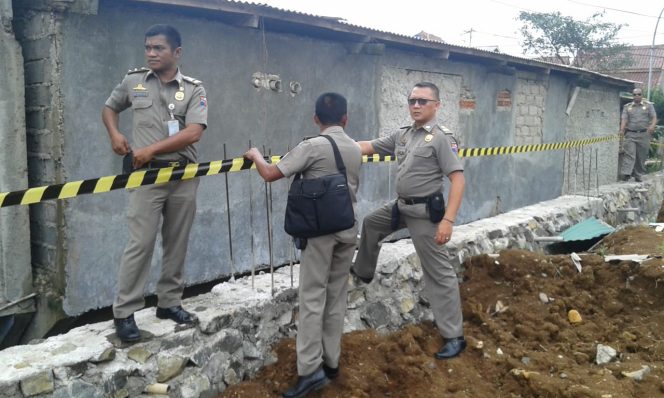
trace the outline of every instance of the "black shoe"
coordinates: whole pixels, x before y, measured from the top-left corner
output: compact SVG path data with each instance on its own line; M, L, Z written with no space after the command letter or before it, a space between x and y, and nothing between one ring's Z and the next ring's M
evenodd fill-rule
M629 175L621 175L620 180L624 182L626 182L630 180L631 176Z
M452 358L457 356L466 348L467 344L463 336L444 340L445 344L441 348L435 355L436 359L447 359Z
M329 381L322 366L317 369L317 370L310 374L305 376L299 376L298 379L297 384L292 388L283 393L283 398L302 398L312 391L322 389Z
M325 374L328 379L333 380L331 379L336 379L339 375L339 367L334 368L330 367L325 364L322 365Z
M362 282L366 284L370 284L372 282L373 278L373 276L371 277L364 277L357 275L353 267L351 267L350 270L351 275L352 275L356 278L361 280Z
M180 305L166 308L157 307L156 312L157 318L162 319L170 319L179 324L191 324L196 322L197 318L193 315L185 310Z
M638 182L643 182L642 178L640 177L635 177L635 181Z
M114 318L114 323L117 337L123 342L133 342L139 340L141 336L138 328L135 322L133 314L126 318Z

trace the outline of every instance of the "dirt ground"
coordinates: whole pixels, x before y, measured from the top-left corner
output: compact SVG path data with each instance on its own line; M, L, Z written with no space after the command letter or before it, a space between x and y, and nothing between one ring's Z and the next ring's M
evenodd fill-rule
M664 232L658 233L648 227L629 227L604 238L590 253L581 253L582 273L578 272L569 255L544 255L526 251L508 250L499 253L499 257L477 256L467 260L464 280L461 285L465 333L470 346L460 357L446 361L435 360L432 354L440 348L441 339L431 323L409 326L394 334L380 335L371 330L349 333L342 338L341 376L310 396L323 398L342 397L593 397L601 398L664 396L664 260ZM278 362L262 370L255 379L231 387L221 396L247 398L278 397L296 381L294 339L287 339L277 345ZM611 254L648 254L655 257L640 264L624 261L607 264L602 256ZM618 359L604 365L594 364L598 343L617 349ZM646 364L651 369L642 381L635 381L621 373L639 370ZM576 309L582 317L581 323L571 324L567 312ZM500 311L495 311L498 300L505 307ZM545 303L540 297L542 292L551 300Z

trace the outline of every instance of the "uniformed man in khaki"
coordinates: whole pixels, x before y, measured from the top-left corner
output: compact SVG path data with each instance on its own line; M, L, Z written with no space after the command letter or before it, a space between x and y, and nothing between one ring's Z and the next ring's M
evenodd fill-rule
M145 54L148 67L129 71L121 83L117 85L106 102L102 115L114 152L119 155L132 154L134 169L181 167L197 160L197 144L207 125L207 100L205 91L199 80L182 75L177 65L182 53L180 33L169 25L154 25L145 32ZM132 313L144 307L144 289L148 276L160 220L164 217L161 229L163 248L161 273L156 290L158 301L156 316L162 319L170 319L178 323L193 323L196 318L181 307L181 298L184 286L183 270L190 230L195 216L198 179L190 179L155 185L149 185L129 191L129 206L128 210L129 240L121 261L117 294L113 305L116 333L121 340L126 342L139 340L140 334ZM119 113L131 106L133 113L133 146L118 128Z
M347 303L347 291L349 271L357 240L357 223L352 228L336 233L308 239L307 247L302 251L299 281L299 318L297 338L297 366L299 377L296 385L284 393L285 398L303 397L311 391L323 387L330 379L337 378L339 370L340 345ZM268 164L256 148L252 148L244 156L254 162L260 175L268 182L299 173L306 179L338 173L332 148L328 140L322 137L315 137L302 142L284 156L278 164ZM316 101L314 122L319 126L321 135L327 135L335 141L345 165L352 203L355 208L362 158L359 145L343 131L347 121L347 107L345 97L335 93L324 93Z
M648 156L650 144L650 140L655 129L657 118L653 103L643 100L642 95L642 90L637 88L633 90L634 100L623 107L621 119L620 134L623 148L622 159L620 167L620 177L622 181L628 181L632 175L638 183L646 173L645 162Z
M386 204L366 217L363 221L358 252L352 272L367 284L373 278L380 248L379 242L396 229L408 228L417 253L421 261L424 273L424 293L429 299L436 323L444 340L443 347L434 355L439 359L455 357L467 346L463 335L462 316L457 276L444 245L450 240L465 186L463 167L457 155L457 143L446 128L436 124L435 117L440 105L439 88L432 83L424 82L415 85L408 98L409 109L413 124L377 139L359 142L363 154L397 155L398 169L396 179L397 200ZM447 205L439 221L432 222L427 198L442 192L445 175L450 182ZM397 208L399 215L396 221Z

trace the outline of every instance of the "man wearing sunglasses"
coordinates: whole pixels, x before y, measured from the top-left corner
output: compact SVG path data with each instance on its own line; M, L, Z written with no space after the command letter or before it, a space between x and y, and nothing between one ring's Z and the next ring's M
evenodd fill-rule
M642 90L637 88L633 90L634 100L623 107L621 119L620 134L622 142L623 153L620 168L620 177L622 181L628 181L632 175L637 182L641 182L643 177L646 173L645 164L648 154L650 145L649 142L654 131L657 119L655 110L653 104L642 99Z
M366 217L363 221L357 258L351 271L365 283L370 283L373 278L380 248L379 242L395 230L407 227L424 271L424 293L430 301L436 324L443 338L443 347L434 355L438 359L448 359L458 355L467 347L463 334L462 316L457 275L451 263L451 256L444 247L451 237L458 210L462 200L465 183L463 168L457 154L457 144L448 129L438 125L435 120L440 105L439 88L432 83L423 82L415 85L407 100L413 124L374 140L358 142L363 154L397 155L398 164L396 183L397 199L383 206ZM449 180L448 202L445 208L442 192L445 175Z

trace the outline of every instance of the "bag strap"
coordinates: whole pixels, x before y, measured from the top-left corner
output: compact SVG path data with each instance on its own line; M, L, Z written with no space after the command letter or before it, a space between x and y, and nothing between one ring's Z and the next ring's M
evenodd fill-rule
M337 168L339 172L345 176L346 176L346 168L336 143L332 138L327 135L320 135L325 138L329 141L332 146L334 154L336 165Z

